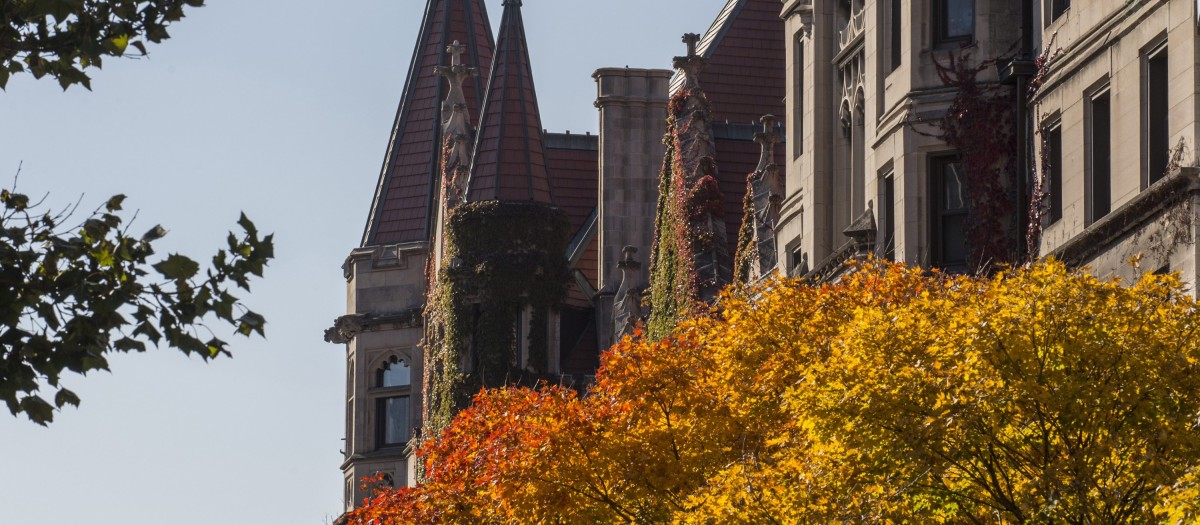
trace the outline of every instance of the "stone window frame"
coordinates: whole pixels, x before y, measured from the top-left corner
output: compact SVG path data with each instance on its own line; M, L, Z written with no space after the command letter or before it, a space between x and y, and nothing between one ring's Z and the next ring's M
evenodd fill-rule
M1041 126L1043 137L1040 142L1041 148L1052 148L1053 137L1057 137L1057 159L1053 151L1047 152L1044 158L1049 158L1049 165L1045 167L1043 193L1048 196L1046 212L1042 217L1042 229L1047 228L1057 223L1064 217L1064 205L1063 196L1065 171L1063 165L1064 161L1063 140L1063 123L1061 114L1056 111L1043 121Z
M1088 226L1107 215L1113 210L1112 194L1113 160L1112 156L1113 118L1113 93L1110 78L1106 75L1084 91L1084 117L1085 149L1084 160L1085 164L1084 175L1084 226ZM1108 153L1107 180L1108 185L1106 206L1098 210L1096 204L1096 182L1097 172L1096 153L1103 150ZM1107 128L1108 146L1104 148L1097 148L1095 144L1097 128L1097 121L1095 115L1097 100L1107 98L1108 124Z
M1140 73L1141 77L1139 81L1140 101L1139 107L1140 119L1140 136L1142 137L1140 166L1141 170L1141 187L1143 191L1165 176L1163 168L1169 162L1170 136L1170 86L1170 73L1167 34L1164 32L1152 39L1139 51ZM1160 101L1166 104L1165 109L1167 116L1167 131L1162 143L1158 149L1151 134L1152 123L1149 116L1154 110L1153 104ZM1152 83L1152 62L1162 59L1166 66L1164 92L1160 97L1149 92L1155 87ZM1166 158L1160 167L1159 159L1152 152L1156 149L1163 150L1158 153Z
M384 352L371 361L366 370L369 375L366 379L368 386L366 392L366 409L373 427L369 435L373 439L372 450L380 450L402 448L406 446L411 439L414 428L412 427L414 390L412 384L412 375L414 368L410 353L397 350ZM408 405L409 437L399 442L386 442L383 414L387 400L404 398ZM383 368L397 363L404 364L409 370L410 375L408 385L386 387L381 384Z
M932 41L935 48L952 47L967 45L975 41L975 35L977 27L976 19L978 15L976 0L932 0L930 4L931 10L931 22ZM970 3L972 16L971 31L965 35L949 35L947 9L951 6L947 3L957 1L965 1Z
M877 171L878 183L877 194L878 207L876 205L878 230L877 237L878 241L877 256L884 259L895 261L897 252L896 246L900 231L897 222L895 192L897 177L894 160L889 160L883 167ZM887 189L891 190L890 195Z
M942 201L942 172L937 168L945 165L958 163L961 169L962 161L961 154L953 150L942 151L929 153L926 157L927 181L930 191L929 208L930 226L929 231L930 265L940 268L949 273L961 273L967 271L969 262L969 255L962 261L952 261L953 265L948 267L947 261L942 260L941 254L944 241L942 237L942 227L945 217L952 215L964 215L964 225L966 216L969 216L969 203L959 212L946 209ZM966 240L964 227L963 235L964 245Z

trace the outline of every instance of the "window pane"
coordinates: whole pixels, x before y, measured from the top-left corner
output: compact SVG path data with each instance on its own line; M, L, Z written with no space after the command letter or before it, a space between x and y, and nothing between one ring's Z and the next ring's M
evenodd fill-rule
M410 369L404 362L386 363L380 373L379 383L378 387L393 387L410 386L411 382L411 374Z
M1091 214L1089 218L1089 223L1106 216L1111 210L1111 109L1108 93L1093 99L1092 104L1092 166L1090 190L1091 194Z
M1070 0L1052 0L1052 7L1051 20L1056 19L1063 14L1069 9L1070 5Z
M953 162L944 164L943 177L942 176L944 190L943 205L945 210L961 210L967 208L967 202L963 177L960 163Z
M974 0L944 0L944 7L945 11L944 16L945 23L944 36L948 38L965 37L969 37L973 34L974 12Z
M1049 195L1049 222L1053 223L1061 219L1063 215L1063 202L1062 198L1063 186L1063 166L1064 160L1062 146L1061 126L1057 126L1048 133L1045 146L1048 150L1049 169L1048 186L1046 190Z
M890 10L890 23L891 65L891 70L894 70L900 66L902 62L902 36L901 19L903 6L901 0L892 0Z
M965 235L965 214L943 215L941 227L941 259L943 267L948 271L966 271L965 265L967 258Z
M1168 79L1167 54L1165 50L1156 54L1148 60L1146 121L1147 125L1148 183L1152 184L1165 176L1169 155L1168 94Z
M395 445L407 443L410 435L409 422L409 399L408 396L386 398L381 400L379 419L382 430L382 445Z

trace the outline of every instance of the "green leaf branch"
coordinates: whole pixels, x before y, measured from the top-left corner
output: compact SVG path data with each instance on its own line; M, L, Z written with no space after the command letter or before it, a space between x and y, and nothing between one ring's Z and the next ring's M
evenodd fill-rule
M42 203L31 203L28 196L4 189L0 193L0 397L13 415L23 414L42 426L52 421L55 409L79 404L79 397L61 384L64 372L85 373L108 369L108 355L114 352L146 351L149 344L174 348L207 360L230 354L227 343L214 335L207 322L229 325L236 334L264 336L265 318L244 306L236 293L250 291L250 278L262 276L265 266L273 257L273 235L262 236L244 213L237 222L242 232L229 234L226 247L216 252L207 268L185 255L156 256L153 244L168 232L159 225L139 236L130 235L121 214L124 195L113 196L78 226L63 226L74 210L38 212Z

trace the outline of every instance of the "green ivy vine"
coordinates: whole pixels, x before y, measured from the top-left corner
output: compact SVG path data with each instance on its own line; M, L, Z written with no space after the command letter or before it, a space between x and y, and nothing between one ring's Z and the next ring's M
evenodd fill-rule
M425 438L436 436L481 388L499 387L529 373L544 373L549 349L549 313L566 298L569 267L565 254L570 234L566 215L556 207L532 202L481 201L461 204L450 213L445 226L443 263L434 276L426 309L427 330L425 346L427 369ZM525 306L532 310L529 332L529 368L521 370L517 361L517 323Z

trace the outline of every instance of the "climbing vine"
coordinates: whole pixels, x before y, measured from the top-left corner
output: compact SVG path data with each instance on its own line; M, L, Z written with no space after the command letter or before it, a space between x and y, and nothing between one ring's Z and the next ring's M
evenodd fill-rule
M739 230L736 254L734 260L734 275L733 282L740 285L750 282L752 266L758 259L757 254L758 248L754 233L754 216L755 208L753 183L749 180L756 174L752 173L748 177L746 192L743 202L743 217L741 226Z
M1015 124L1016 90L1013 86L979 81L980 73L993 68L1002 59L998 58L973 63L970 53L950 51L944 60L932 57L939 79L943 85L954 90L956 94L942 119L910 122L928 124L937 129L936 133L920 133L940 139L957 150L960 157L969 212L965 226L965 236L972 270L983 270L996 265L1018 261L1023 247L1021 225L1012 211L1018 207L1019 195L1017 158L1018 148Z
M700 307L707 295L713 294L729 279L728 254L723 233L723 199L716 177L717 171L709 119L711 106L704 92L698 88L683 88L669 100L664 162L659 180L659 200L655 226L656 232L651 259L651 314L647 329L650 338L660 338L667 335L681 317ZM697 260L702 258L705 262L698 267Z
M567 219L562 210L538 203L486 201L461 204L451 211L445 224L445 252L431 288L426 310L426 437L437 435L476 392L485 387L499 387L528 373L544 373L549 350L549 312L565 299L569 272L565 255L569 231ZM531 311L527 337L529 352L525 369L517 360L520 313L527 308Z

